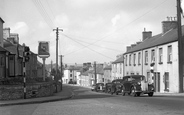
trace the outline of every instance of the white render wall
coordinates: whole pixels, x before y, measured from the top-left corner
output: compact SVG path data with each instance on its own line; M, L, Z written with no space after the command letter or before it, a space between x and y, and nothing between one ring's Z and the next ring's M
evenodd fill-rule
M111 80L118 79L122 79L123 77L123 70L124 66L123 68L123 63L115 63L117 64L112 64L112 69L111 74L112 72L111 76L112 76Z
M139 75L145 75L147 78L147 73L150 73L151 54L151 51L154 50L155 50L155 59L154 72L159 72L160 74L160 92L165 92L164 89L165 89L164 76L165 72L169 72L169 92L178 93L179 91L179 77L178 72L179 74L178 65L178 41L166 44L160 46L156 46L148 49L146 49L124 55L124 75L129 75L132 73L136 74L139 73ZM172 45L172 63L167 63L168 53L168 46ZM159 64L159 48L162 48L163 50L163 64ZM148 63L146 66L145 63L145 51L148 51ZM141 54L141 63L142 64L138 65L138 55L139 51ZM136 62L134 66L133 64L133 54L136 53ZM130 54L132 55L131 58L131 65L129 65L129 56ZM128 59L127 60L127 67L126 64L126 55L127 55Z

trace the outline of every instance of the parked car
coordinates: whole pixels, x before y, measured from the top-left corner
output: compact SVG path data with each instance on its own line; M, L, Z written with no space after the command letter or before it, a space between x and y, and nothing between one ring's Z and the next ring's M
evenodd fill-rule
M117 79L112 81L111 90L111 94L115 94L114 93L117 95L122 92L122 88L124 80L125 79Z
M105 87L105 93L110 93L111 92L112 82L108 83L106 83L104 89Z
M94 83L91 87L91 91L94 91L96 87L96 85Z
M124 81L122 89L122 93L123 97L127 92L130 96L131 95L135 97L136 96L140 96L141 92L143 94L148 94L148 96L153 96L154 92L154 88L153 84L149 84L146 80L145 76L141 75L133 75L129 76L125 76L124 78L125 82Z
M95 91L98 92L99 91L103 91L104 93L105 90L104 83L97 83L95 87Z

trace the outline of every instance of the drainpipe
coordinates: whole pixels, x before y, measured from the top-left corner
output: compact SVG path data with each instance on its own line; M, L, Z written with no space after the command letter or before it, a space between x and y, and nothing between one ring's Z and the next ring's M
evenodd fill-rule
M142 51L142 76L143 74L143 49Z

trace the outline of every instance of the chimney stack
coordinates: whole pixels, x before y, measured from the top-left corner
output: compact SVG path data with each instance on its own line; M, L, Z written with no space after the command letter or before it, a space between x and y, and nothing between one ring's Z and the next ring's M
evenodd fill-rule
M131 48L132 48L136 46L136 44L131 44Z
M10 36L10 28L4 28L3 31L3 38L7 40L7 38L11 37Z
M176 17L167 17L167 21L162 21L162 34L163 34L172 29L177 28L177 22Z
M4 22L0 16L0 46L3 47L3 24Z
M127 47L127 53L131 48L131 46L127 46L126 49Z
M142 33L142 41L143 41L148 38L151 38L152 36L152 32L150 31L146 31L145 27L144 30Z

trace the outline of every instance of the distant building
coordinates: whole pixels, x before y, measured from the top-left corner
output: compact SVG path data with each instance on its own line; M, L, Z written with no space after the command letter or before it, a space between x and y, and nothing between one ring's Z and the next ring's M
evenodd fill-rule
M123 62L124 60L123 55L119 55L121 56L118 56L116 60L113 62L112 63L112 76L111 80L118 79L122 79L123 77L123 70L124 72L123 67Z

